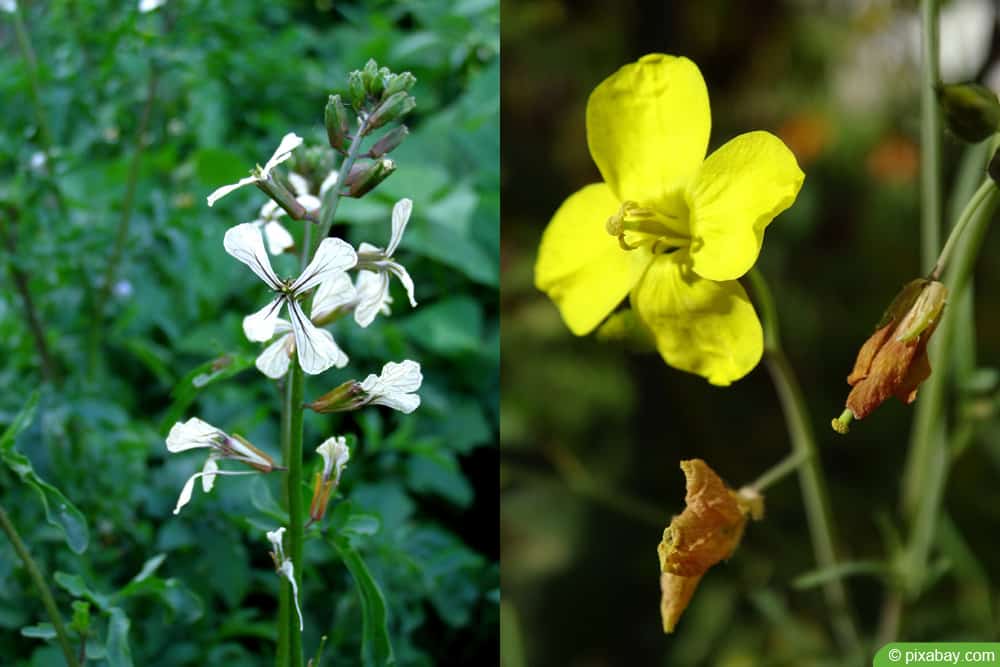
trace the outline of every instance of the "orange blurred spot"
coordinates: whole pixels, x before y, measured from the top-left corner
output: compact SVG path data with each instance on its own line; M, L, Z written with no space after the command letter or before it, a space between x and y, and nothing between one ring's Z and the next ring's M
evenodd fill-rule
M816 160L829 144L832 133L831 125L826 116L818 112L802 112L790 118L778 128L777 134L789 147L795 155L799 163L803 166Z
M911 139L898 135L890 135L873 148L866 158L866 169L873 178L885 184L904 185L912 182L916 179L919 168L919 148Z

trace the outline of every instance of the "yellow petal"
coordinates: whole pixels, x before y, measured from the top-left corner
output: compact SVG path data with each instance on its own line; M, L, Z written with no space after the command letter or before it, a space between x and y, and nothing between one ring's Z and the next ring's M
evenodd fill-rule
M756 131L736 137L711 154L705 161L688 186L687 201L690 212L691 250L694 271L711 280L732 280L744 275L754 264L761 248L765 226L793 203L804 179L804 175L791 152L781 140L768 132Z
M744 289L737 281L715 282L700 277L692 271L687 251L682 249L671 254L659 255L651 262L647 271L631 295L632 305L656 336L658 350L665 361L673 367L703 376L712 384L724 386L743 377L757 365L763 353L763 334L761 325Z
M623 67L600 84L590 96L587 108L587 130L590 152L605 181L620 200L630 200L669 211L677 207L666 202L677 198L680 190L702 162L707 148L711 124L707 89L698 67L687 58L652 54Z
M606 221L621 205L604 183L588 185L569 197L557 211L543 235L535 268L535 285L555 302L566 324L575 335L585 335L594 329L628 294L651 259L648 250L624 251L617 240L606 231Z

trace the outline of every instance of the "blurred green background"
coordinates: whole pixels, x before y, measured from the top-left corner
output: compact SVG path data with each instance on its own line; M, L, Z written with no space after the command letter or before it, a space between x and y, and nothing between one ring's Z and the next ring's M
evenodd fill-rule
M419 308L412 310L394 282L395 312L362 331L348 318L333 330L352 364L306 381L311 399L349 378L363 378L389 360L416 359L423 365L422 407L410 417L380 408L342 416L306 415L306 479L320 462L312 451L329 435L354 433L351 460L327 518L332 530L352 530L352 540L385 595L390 633L399 665L484 665L496 660L499 594L496 479L499 384L499 8L494 0L211 2L170 0L151 13L139 13L135 1L22 1L19 17L0 11L0 223L0 434L38 389L39 408L15 440L2 443L7 464L22 452L38 476L63 493L79 514L48 489L54 523L46 522L39 495L7 465L0 465L0 502L29 545L68 619L72 600L90 599L93 619L87 652L93 665L272 665L278 586L263 531L273 529L280 475L222 478L209 496L200 492L176 518L171 512L183 482L204 460L194 454L167 457L163 438L173 421L196 415L277 455L279 390L251 366L259 348L244 338L240 320L264 303L260 282L222 250L226 228L255 218L265 196L247 187L209 209L204 196L267 159L285 132L296 131L314 146L326 145L322 121L327 96L346 87L346 74L372 58L396 71L411 70L418 79L408 141L393 154L399 171L363 201L345 201L338 214L337 235L385 247L392 203L412 197L415 211L397 256L416 281ZM361 665L361 602L347 569L327 543L308 542L302 591L306 655L328 634L324 665ZM0 541L0 664L39 667L63 664L27 575L6 539ZM123 216L129 217L108 301L97 309ZM37 61L39 116L17 22L21 20Z
M831 432L828 421L842 411L855 354L901 285L929 269L919 263L919 25L916 2L854 0L838 2L779 1L627 2L503 1L503 129L501 515L504 665L837 665L824 601L819 589L797 590L792 580L815 568L796 477L788 478L767 492L767 518L750 526L734 558L708 572L673 637L661 634L656 546L671 516L683 509L684 479L677 462L702 457L733 487L748 483L785 456L790 446L773 386L763 366L724 390L666 366L656 354L638 354L569 333L551 302L533 288L532 275L540 235L560 202L583 185L600 180L586 147L584 114L588 93L614 70L650 51L684 55L698 63L707 82L714 117L710 151L739 133L762 128L779 134L796 153L807 178L796 204L769 226L759 264L775 292L784 346L804 388L828 479L843 557L878 560L887 554L885 525L901 525L897 508L912 411L893 399L843 437ZM1000 427L993 418L993 394L988 394L973 444L954 464L944 502L946 514L934 549L940 577L903 619L902 638L997 640L997 611ZM954 0L942 9L942 73L946 81L1000 82L1000 51L995 2ZM980 368L1000 363L1000 235L991 233L976 272L976 331ZM884 589L879 579L858 577L847 580L865 639L875 636ZM945 137L945 194L953 193L964 145ZM978 185L984 164L981 152L972 179Z

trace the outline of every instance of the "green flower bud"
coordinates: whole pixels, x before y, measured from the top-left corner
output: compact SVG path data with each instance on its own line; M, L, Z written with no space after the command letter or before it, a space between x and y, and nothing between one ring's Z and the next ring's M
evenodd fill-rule
M366 164L355 164L345 181L348 196L360 198L372 190L394 172L396 168L395 162L387 158L383 158Z
M354 380L349 380L320 397L311 403L308 403L304 406L318 413L329 413L355 410L363 404L366 393L361 387L361 383Z
M347 134L349 126L346 108L343 105L340 95L331 95L324 111L324 119L329 142L331 147L337 150L342 150L346 146L347 140Z
M1000 101L995 93L988 88L977 84L953 84L939 86L936 91L943 110L944 118L950 130L960 138L971 143L976 143L989 137L1000 129Z
M405 125L401 125L386 133L375 142L368 154L370 158L379 158L397 148L405 139L409 133L408 129Z
M362 78L362 72L355 70L348 74L348 84L352 105L356 109L360 109L366 101L366 88Z
M391 75L388 79L383 94L383 98L387 98L399 92L408 92L416 82L416 78L408 71L397 75Z
M367 124L367 131L370 131L395 120L400 119L410 112L415 106L415 99L406 92L398 92L384 100L369 117Z

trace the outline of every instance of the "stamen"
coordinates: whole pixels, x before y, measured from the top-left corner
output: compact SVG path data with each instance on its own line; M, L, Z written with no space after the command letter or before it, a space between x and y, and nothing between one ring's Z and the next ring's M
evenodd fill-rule
M614 215L608 218L606 225L606 231L617 238L622 249L627 251L634 250L646 244L653 244L663 252L687 245L691 240L672 230L670 220L676 220L675 216L665 214L653 209L641 206L636 201L625 201ZM630 239L626 240L625 235L630 234Z

